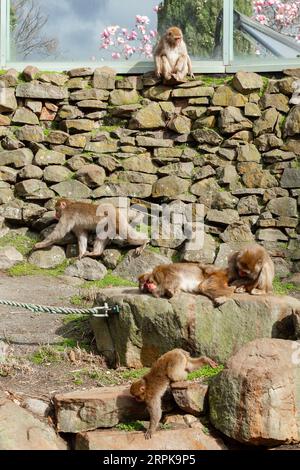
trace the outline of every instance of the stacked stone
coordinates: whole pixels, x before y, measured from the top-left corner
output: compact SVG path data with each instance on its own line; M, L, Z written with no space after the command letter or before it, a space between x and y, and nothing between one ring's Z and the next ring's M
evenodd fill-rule
M167 240L158 239L153 243L170 256L180 250L181 259L223 264L228 254L241 243L258 240L278 259L277 267L279 274L286 275L291 269L299 270L299 230L298 209L300 198L300 141L298 137L300 129L300 106L289 105L295 77L287 75L279 79L265 80L256 73L239 72L222 85L212 83L208 86L198 79L173 87L161 86L152 75L119 77L113 70L105 67L94 70L87 68L75 69L63 74L40 72L33 67L27 67L20 76L13 69L0 76L0 215L9 226L19 225L40 231L51 225L55 198L59 196L98 202L103 199L124 196L142 204L172 202L173 208L183 213L191 204L200 203L205 206L205 249L196 252L184 251L182 238Z

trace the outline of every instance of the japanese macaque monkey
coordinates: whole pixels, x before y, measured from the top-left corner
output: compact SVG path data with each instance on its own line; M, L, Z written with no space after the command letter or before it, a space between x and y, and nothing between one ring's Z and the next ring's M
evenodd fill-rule
M148 243L148 241L142 233L136 231L131 227L122 211L111 204L105 203L97 205L65 199L59 199L56 204L56 218L58 222L52 233L43 241L36 244L33 249L42 249L50 246L62 239L71 231L76 235L78 241L79 251L79 258L87 256L100 256L103 252L106 246L113 238L124 237L129 244L138 246L136 253L140 254ZM92 253L87 251L88 239L88 234L92 231L97 231Z
M235 253L229 257L228 268L229 284L235 287L235 292L240 293L247 292L254 295L262 295L272 292L272 283L275 274L274 263L265 249L261 246L257 244L253 244Z
M173 79L177 81L183 81L188 73L193 79L192 66L190 58L188 54L186 45L184 41L182 31L177 27L170 27L162 37L158 43L154 51L155 63L155 73L158 78L162 77L166 81Z
M213 300L215 304L220 305L230 298L234 292L235 288L228 286L228 278L226 270L210 265L203 265L195 263L176 263L172 264L160 265L154 268L152 272L145 273L138 277L140 292L149 292L156 298L164 296L170 298L181 291L197 294L202 294Z
M156 430L162 415L161 400L169 385L173 382L186 380L189 372L199 369L204 365L208 365L215 369L218 365L212 360L204 356L197 358L191 358L189 353L181 349L174 349L162 355L152 366L151 370L141 379L135 382L131 385L130 392L138 401L142 401L146 403L150 417L150 423L149 428L145 434L145 438L149 439Z

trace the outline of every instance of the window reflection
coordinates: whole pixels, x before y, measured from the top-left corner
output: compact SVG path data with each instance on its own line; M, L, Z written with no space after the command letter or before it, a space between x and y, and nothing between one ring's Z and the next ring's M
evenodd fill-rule
M119 25L120 29L127 28L130 32L134 27L137 15L149 17L149 29L156 30L157 26L157 0L148 0L144 2L133 0L122 1L118 0L47 0L11 0L10 5L10 61L97 61L112 60L112 54L117 51L112 48L101 48L102 41L101 34L108 26Z
M149 0L145 1L135 0L46 0L10 0L10 61L60 61L69 61L96 62L116 60L152 60L152 51L157 39L157 32L162 35L169 26L177 26L182 29L191 57L195 59L205 59L209 58L222 59L222 48L215 47L215 31L218 20L220 33L222 35L222 20L220 16L223 6L223 0Z
M235 58L242 56L250 56L259 61L260 58L270 58L274 57L286 59L299 57L300 51L300 2L289 0L282 1L276 0L249 0L241 2L234 0L234 48Z

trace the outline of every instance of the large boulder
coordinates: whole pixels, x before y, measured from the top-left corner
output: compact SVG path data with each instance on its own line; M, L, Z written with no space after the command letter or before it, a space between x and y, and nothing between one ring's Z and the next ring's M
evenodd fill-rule
M113 272L114 275L121 277L130 281L137 281L138 276L146 272L151 271L155 267L161 264L169 264L170 260L166 257L148 250L143 251L140 256L135 256L135 250L130 250L124 258Z
M214 426L228 436L244 443L267 446L300 442L299 416L300 402L300 368L299 353L300 345L296 342L277 339L263 338L250 342L229 360L224 370L212 380L209 391L210 419Z
M142 295L135 289L106 289L99 293L96 300L97 305L103 305L105 301L112 305L120 305L120 314L110 317L108 326L106 319L96 318L92 319L92 324L99 352L103 353L111 362L116 353L120 359L120 364L132 367L138 367L144 365L151 365L159 356L167 351L177 347L191 350L194 354L202 354L212 358L219 363L223 363L246 343L258 338L290 338L296 336L296 312L300 312L300 301L288 296L254 296L246 294L238 294L218 308L214 308L213 304L207 297L181 293L168 300L164 298L157 299L149 295Z
M21 450L66 450L66 443L55 432L53 428L45 424L30 413L19 406L15 403L7 399L6 395L3 392L0 397L0 419L1 423L0 436L0 450L10 450L14 451Z

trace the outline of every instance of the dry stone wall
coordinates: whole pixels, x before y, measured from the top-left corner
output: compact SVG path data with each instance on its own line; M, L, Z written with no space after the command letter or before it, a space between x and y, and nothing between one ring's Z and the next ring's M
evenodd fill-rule
M174 237L168 240L157 239L151 243L160 248L161 253L170 257L179 253L181 259L215 262L220 265L226 262L227 254L242 243L256 240L265 245L276 260L277 273L284 275L292 270L299 271L300 261L298 212L300 200L300 105L290 104L296 72L290 71L280 77L268 79L254 73L239 72L233 77L198 77L193 81L170 87L160 84L152 74L118 77L113 70L105 67L94 70L82 68L63 73L40 72L33 67L27 67L21 75L12 69L0 76L0 215L3 229L23 226L39 232L45 230L53 223L54 199L60 196L97 202L103 199L125 196L143 205L169 203L177 213L186 213L186 209L195 203L203 203L205 210L205 245L203 250L192 252L185 250L184 239ZM72 253L72 241L68 240L67 254Z

